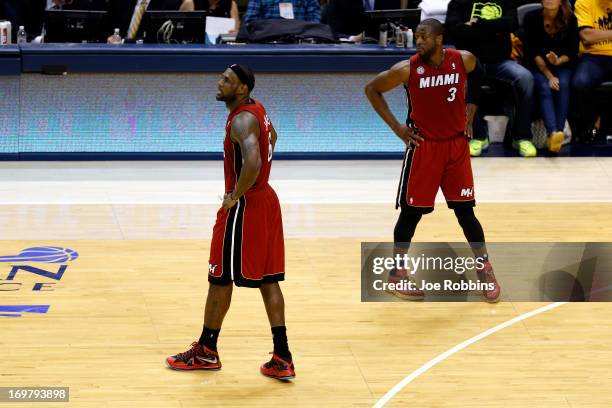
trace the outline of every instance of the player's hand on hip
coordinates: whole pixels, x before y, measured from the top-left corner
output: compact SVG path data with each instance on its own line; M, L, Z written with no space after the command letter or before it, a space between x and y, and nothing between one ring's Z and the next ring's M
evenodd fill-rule
M419 143L425 140L420 134L418 128L410 127L402 123L399 128L396 132L396 135L408 145L412 144L419 147Z
M232 198L232 192L228 193L226 193L223 198L222 207L226 210L232 209L231 208L239 201L237 200Z
M466 124L466 126L464 131L465 137L466 135L468 139L472 139L473 137L473 124L471 121L467 121Z

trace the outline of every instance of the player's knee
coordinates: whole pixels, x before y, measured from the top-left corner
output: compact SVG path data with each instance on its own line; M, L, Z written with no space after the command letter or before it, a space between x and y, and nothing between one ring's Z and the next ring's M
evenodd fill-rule
M460 223L465 222L472 222L477 219L476 218L474 213L473 208L469 207L465 208L455 208L454 211L455 215Z
M233 289L233 282L229 281L231 282L218 282L220 283L214 282L209 282L209 294L212 293L221 293L225 294L229 291L230 295Z
M411 242L413 236L415 232L417 226L422 216L421 214L404 210L402 209L399 216L398 220L394 229L394 242L401 247L402 244L407 247L409 242Z
M259 288L261 293L265 296L270 295L270 296L274 296L278 295L282 296L282 292L280 286L278 282L263 282Z
M457 208L453 210L459 223L464 230L468 230L472 231L476 230L481 229L480 224L474 213L473 208L470 207L466 208Z

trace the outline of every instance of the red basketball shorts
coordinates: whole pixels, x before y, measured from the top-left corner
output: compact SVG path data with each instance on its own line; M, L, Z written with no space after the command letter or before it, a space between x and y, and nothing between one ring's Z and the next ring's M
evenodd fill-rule
M443 140L435 140L427 139L421 142L419 147L410 146L406 151L397 196L396 207L407 208L425 214L433 211L435 199L439 188L441 188L449 208L475 207L475 197L473 177L471 166L468 141L466 137L460 136L451 139Z
M260 287L262 283L270 283L284 280L284 242L281 211L277 194L267 185L256 191L249 191L229 210L219 209L214 227L209 260L209 282L217 284L225 284L234 282L236 286L255 287Z

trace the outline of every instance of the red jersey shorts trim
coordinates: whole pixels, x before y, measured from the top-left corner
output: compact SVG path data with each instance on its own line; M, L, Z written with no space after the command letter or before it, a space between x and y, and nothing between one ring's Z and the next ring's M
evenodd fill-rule
M403 164L396 203L396 208L405 206L423 213L428 213L433 211L436 196L439 188L441 188L449 208L471 207L475 206L475 197L473 177L470 160L468 140L465 136L460 136L449 139L439 140L425 139L418 147L412 146L407 148Z
M260 287L262 283L270 283L283 281L285 264L284 253L284 242L281 211L278 197L272 188L267 184L256 190L247 192L230 211L219 209L214 227L210 252L208 281L215 284L227 284L233 282L236 286L255 287Z

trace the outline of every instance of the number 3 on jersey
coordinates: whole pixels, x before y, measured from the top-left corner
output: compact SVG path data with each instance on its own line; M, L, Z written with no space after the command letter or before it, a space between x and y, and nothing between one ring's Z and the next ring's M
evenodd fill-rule
M451 87L449 90L449 96L447 97L447 101L451 102L455 100L456 96L457 88L455 87Z

